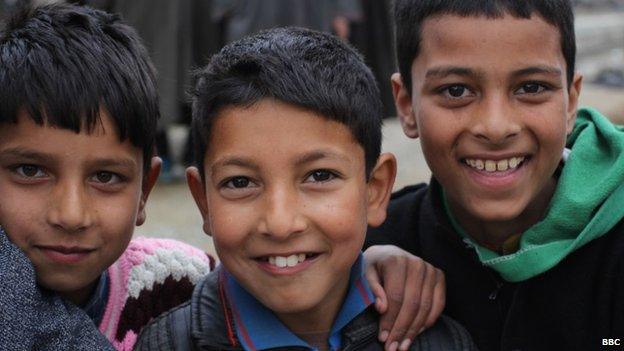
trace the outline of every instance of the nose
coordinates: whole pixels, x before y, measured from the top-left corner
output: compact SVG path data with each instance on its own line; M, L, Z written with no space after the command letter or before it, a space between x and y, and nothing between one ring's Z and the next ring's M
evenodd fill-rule
M281 186L271 189L267 189L263 203L263 215L258 228L260 233L278 240L283 240L294 234L304 232L307 228L307 222L305 218L297 191L291 186Z
M484 99L480 109L475 113L474 122L471 129L472 134L478 139L493 144L502 144L508 141L520 133L521 129L521 125L515 117L518 111L510 106L511 102L504 96L493 96L489 98Z
M48 222L55 227L71 233L81 232L92 225L93 218L90 208L89 197L81 182L64 181L57 183L52 191L51 202L48 211Z

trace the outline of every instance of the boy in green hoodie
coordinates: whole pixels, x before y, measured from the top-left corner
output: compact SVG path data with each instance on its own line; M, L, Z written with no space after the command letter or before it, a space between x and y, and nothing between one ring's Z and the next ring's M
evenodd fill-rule
M445 271L448 289L445 313L466 326L481 350L596 349L624 336L624 155L624 132L593 109L577 109L582 77L574 71L575 43L572 8L569 1L457 1L398 0L395 7L399 72L392 77L396 106L406 136L419 139L433 176L430 184L410 187L394 194L384 226L368 232L368 244L390 244L399 245Z

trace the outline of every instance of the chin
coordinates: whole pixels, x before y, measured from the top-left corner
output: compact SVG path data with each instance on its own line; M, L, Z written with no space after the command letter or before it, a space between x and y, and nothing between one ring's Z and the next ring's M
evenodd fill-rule
M295 313L300 313L309 310L313 308L315 304L310 301L302 301L300 294L299 299L291 300L293 299L277 298L273 298L268 301L263 301L264 305L276 313L286 314Z
M503 222L515 220L520 217L525 208L519 201L510 201L505 203L495 202L488 204L474 207L469 212L473 216L484 222Z

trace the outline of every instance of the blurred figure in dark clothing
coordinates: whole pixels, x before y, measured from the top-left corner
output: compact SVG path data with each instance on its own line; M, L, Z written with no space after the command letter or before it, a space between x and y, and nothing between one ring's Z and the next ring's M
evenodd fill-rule
M397 71L396 64L396 60L393 47L393 27L390 15L391 0L360 0L363 16L362 20L351 24L351 30L350 41L364 56L366 62L371 68L378 82L379 87L384 108L384 117L396 116L396 112L391 88L390 79L391 74Z
M239 39L247 35L253 34L263 29L287 26L298 26L326 32L333 32L344 39L348 39L348 22L360 20L362 15L359 0L228 0L213 0L212 17L215 22L224 23L224 37L227 42Z

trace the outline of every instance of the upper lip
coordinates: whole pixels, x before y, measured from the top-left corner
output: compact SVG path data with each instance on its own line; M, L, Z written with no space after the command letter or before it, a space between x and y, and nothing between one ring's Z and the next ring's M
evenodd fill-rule
M95 250L94 248L81 246L75 246L53 245L39 245L37 246L39 249L56 251L64 254L68 254L87 253Z

